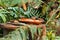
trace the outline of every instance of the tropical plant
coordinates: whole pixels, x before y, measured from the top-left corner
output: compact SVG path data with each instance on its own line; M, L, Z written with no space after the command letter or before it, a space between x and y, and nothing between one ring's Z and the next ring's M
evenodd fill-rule
M3 32L4 28L2 29L2 28L0 28L0 35L2 35L0 37L2 37L0 40L60 40L60 36L58 36L56 35L57 28L59 32L59 29L58 29L60 25L59 24L60 22L59 21L60 19L59 18L60 18L60 0L0 0L0 23L8 23L8 22L11 22L13 20L14 21L14 20L17 20L18 21L18 19L20 19L20 18L24 17L24 18L29 18L32 19L32 18L38 19L39 20L40 18L43 19L46 22L42 23L42 27L40 27L41 24L40 25L33 25L33 24L32 25L29 24L29 25L26 24L25 23L23 24L24 26L21 26L21 24L20 24L21 22L19 22L19 28L16 29L12 31L11 30L5 29L5 33L7 31L8 33L7 35L4 35L4 32ZM13 21L11 24L14 23ZM45 26L43 26L43 23ZM52 30L54 30L54 32ZM43 28L41 29L41 28ZM49 31L49 30L51 30ZM3 27L3 26L2 26ZM39 27L38 27L39 26ZM47 27L46 26L47 26ZM8 31L9 31L9 32ZM47 34L46 34L47 33Z

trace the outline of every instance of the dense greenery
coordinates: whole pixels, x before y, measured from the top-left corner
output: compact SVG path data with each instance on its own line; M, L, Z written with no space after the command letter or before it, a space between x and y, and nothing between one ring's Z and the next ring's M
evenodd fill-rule
M45 40L60 40L60 36L56 36L59 34L57 33L56 32L59 27L60 29L60 24L59 26L60 22L60 0L0 0L0 23L6 23L10 21L11 20L17 20L21 18L21 17L30 18L35 17L37 19L41 18L44 19L45 23L43 23L47 26L46 30L48 30L46 32L47 34L45 38L43 37L44 38L40 38L42 33L41 32L42 29L40 28L36 28L38 27L36 25L32 25L32 27L30 24L27 28L26 25L22 27L21 25L20 28L17 29L8 33L8 34L4 36L3 33L2 34L3 30L2 32L3 29L0 29L0 34L1 36L3 35L3 38L2 36L1 38L0 40L42 40L40 39ZM26 7L24 10L23 4L27 4L25 5ZM37 27L33 27L35 26L36 26ZM59 31L60 30L58 30L58 31ZM30 33L30 34L29 35L29 33ZM35 33L36 33L36 34L35 35Z

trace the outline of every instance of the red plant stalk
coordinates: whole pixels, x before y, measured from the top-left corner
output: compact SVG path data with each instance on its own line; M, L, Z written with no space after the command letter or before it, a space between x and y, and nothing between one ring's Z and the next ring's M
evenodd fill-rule
M38 25L37 28L42 28L42 31L40 36L41 40L43 37L46 37L46 28L45 24L40 24L42 25Z
M21 22L33 24L40 24L45 21L43 20L37 20L33 19L23 18L18 20Z

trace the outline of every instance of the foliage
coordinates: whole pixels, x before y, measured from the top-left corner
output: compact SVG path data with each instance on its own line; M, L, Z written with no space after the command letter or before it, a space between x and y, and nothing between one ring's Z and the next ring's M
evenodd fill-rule
M44 19L45 22L44 24L46 24L47 28L46 30L49 32L46 32L47 33L46 38L44 39L44 37L43 38L44 40L60 40L60 36L57 36L56 33L55 33L57 29L56 28L60 26L59 23L60 23L60 21L59 21L60 19L59 18L60 18L60 0L0 0L0 23L6 23L9 22L10 20L14 20L17 19L17 20L23 17L26 17L26 18L32 18L32 17L35 17L37 19L41 18ZM30 25L30 26L26 27L24 26L24 27L20 26L21 27L15 30L10 32L6 36L3 36L3 38L1 38L0 40L30 40L31 39L31 40L38 40L41 39L41 34L43 33L41 32L42 29L41 28L38 28L33 25L33 26ZM2 30L0 29L0 32L1 32L0 34L2 35ZM55 30L53 34L53 31L50 30ZM26 4L23 6L23 4ZM24 8L26 8L26 10ZM48 31L49 29L50 31ZM25 6L25 7L24 6Z

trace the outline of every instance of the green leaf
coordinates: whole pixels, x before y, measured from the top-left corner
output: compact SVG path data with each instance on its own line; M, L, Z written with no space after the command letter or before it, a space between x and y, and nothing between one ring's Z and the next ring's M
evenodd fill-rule
M5 14L4 16L1 12L0 15L0 16L5 24L6 20Z

